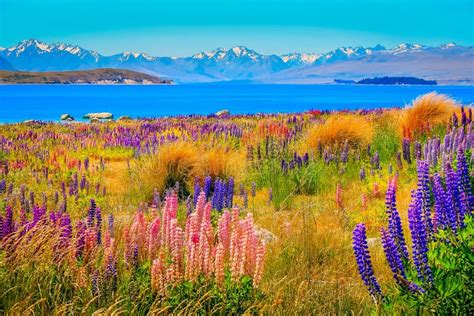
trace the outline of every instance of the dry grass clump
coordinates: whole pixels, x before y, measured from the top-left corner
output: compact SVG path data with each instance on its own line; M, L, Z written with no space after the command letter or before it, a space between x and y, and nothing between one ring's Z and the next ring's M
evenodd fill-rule
M229 177L233 177L235 179L240 179L243 174L245 170L245 163L246 161L244 152L222 149L224 148L214 148L209 150L208 150L203 154L202 159L203 170L205 175L209 175L213 178L229 179Z
M143 159L138 167L137 178L137 184L140 189L144 193L150 198L155 188L162 192L168 188L173 187L179 182L179 190L180 196L184 196L188 195L196 177L202 176L202 169L198 149L190 144L182 143L174 143L162 147L157 154Z
M419 97L413 101L412 106L403 111L400 120L400 130L403 137L412 138L417 134L424 132L425 134L433 127L439 124L445 124L451 118L453 113L457 110L458 107L455 101L445 95L439 94L432 92Z
M310 149L315 149L319 146L333 146L340 147L347 141L352 148L366 145L370 143L373 137L374 131L373 123L364 117L356 115L335 115L328 118L323 124L315 126L311 128L305 141L306 146Z

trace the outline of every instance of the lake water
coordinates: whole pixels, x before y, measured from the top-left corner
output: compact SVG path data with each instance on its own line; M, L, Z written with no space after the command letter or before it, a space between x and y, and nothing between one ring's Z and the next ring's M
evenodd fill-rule
M197 84L195 85L173 85L169 86L153 85L0 85L0 123L15 122L31 119L50 121L58 121L61 114L69 113L77 119L90 112L111 112L117 117L124 115L135 117L154 117L187 114L209 114L226 108L233 113L255 113L298 112L313 109L363 109L404 106L419 95L433 91L446 94L465 104L474 103L474 86L374 86L352 85L259 85L237 84Z

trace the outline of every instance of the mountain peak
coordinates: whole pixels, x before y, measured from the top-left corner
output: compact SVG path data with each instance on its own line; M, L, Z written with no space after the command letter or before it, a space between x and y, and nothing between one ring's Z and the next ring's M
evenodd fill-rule
M397 45L395 48L391 49L391 52L396 54L399 53L403 53L407 52L418 51L422 50L426 48L426 46L418 44L404 43Z
M439 46L442 49L449 49L454 48L460 46L458 45L454 42L448 42L450 43L443 44Z

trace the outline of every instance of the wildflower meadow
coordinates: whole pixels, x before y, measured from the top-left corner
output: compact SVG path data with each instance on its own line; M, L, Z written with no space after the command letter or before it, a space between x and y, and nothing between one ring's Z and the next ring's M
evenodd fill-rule
M148 119L60 123L35 121L0 125L0 314L180 314L359 314L472 314L474 310L474 201L472 109L445 96L432 93L421 96L405 108L346 111L312 111L288 114L220 115L195 115Z

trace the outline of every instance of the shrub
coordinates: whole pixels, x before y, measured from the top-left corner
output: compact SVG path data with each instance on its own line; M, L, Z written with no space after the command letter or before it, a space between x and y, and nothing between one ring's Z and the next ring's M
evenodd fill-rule
M457 109L457 105L455 101L444 95L432 92L421 96L414 100L411 106L402 112L400 120L400 131L403 137L412 139L421 133L426 132L437 125L443 124L447 123Z
M202 170L197 149L194 147L184 143L175 143L161 147L157 154L148 157L144 157L139 164L135 178L136 186L140 191L145 193L147 200L151 199L154 190L156 189L162 192L169 188L175 187L177 182L179 185L179 197L187 197L190 193L195 178L201 176Z
M328 118L323 124L312 127L306 137L305 144L310 149L316 149L320 146L326 147L326 146L342 148L346 141L351 148L359 148L367 145L371 142L373 135L373 124L364 117L356 115L335 115Z
M203 154L202 160L202 164L205 174L211 176L211 178L229 179L231 177L235 179L241 178L244 172L245 168L245 155L240 152L229 150L225 150L221 148L214 148L207 151Z

